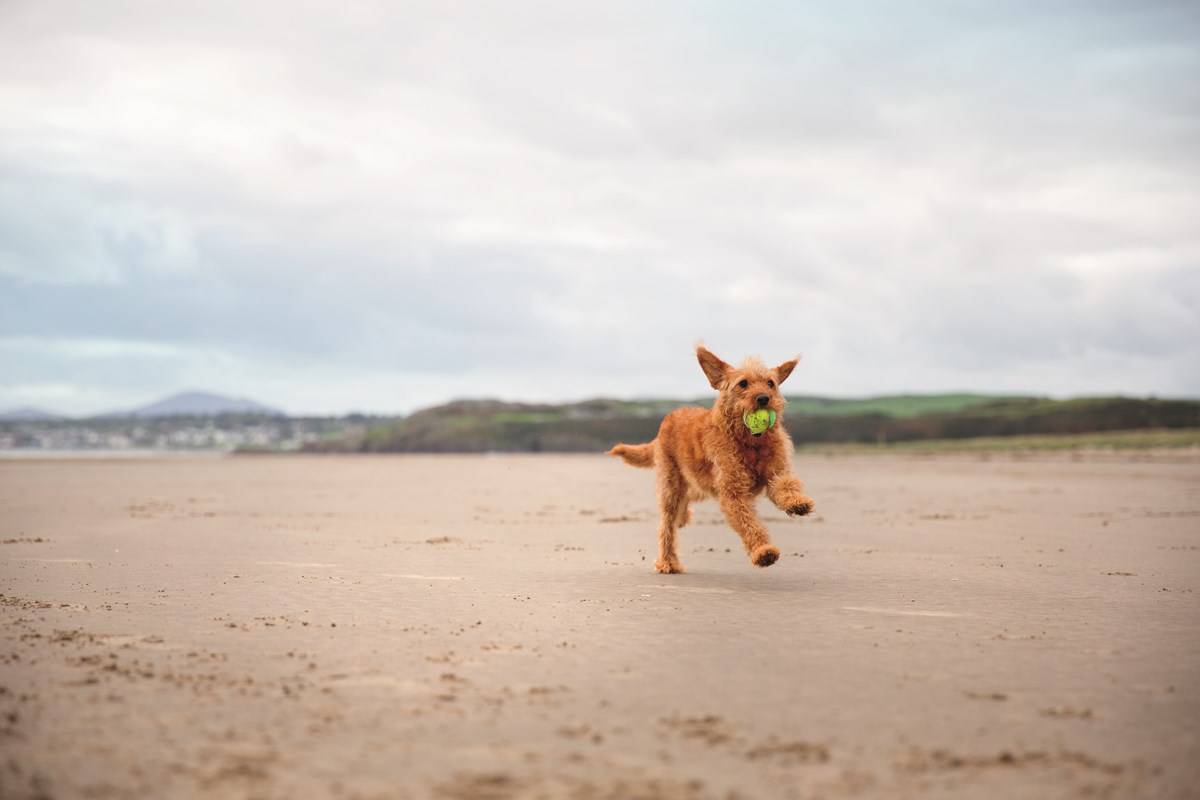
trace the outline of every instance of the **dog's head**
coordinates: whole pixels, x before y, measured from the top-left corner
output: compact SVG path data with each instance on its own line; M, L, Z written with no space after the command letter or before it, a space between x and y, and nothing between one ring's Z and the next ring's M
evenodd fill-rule
M774 368L767 368L759 358L749 356L740 367L732 367L701 345L697 345L697 358L712 387L720 392L718 403L724 415L732 419L741 420L744 415L751 414L761 409L781 413L786 402L780 390L780 386L792 372L800 358L787 361Z

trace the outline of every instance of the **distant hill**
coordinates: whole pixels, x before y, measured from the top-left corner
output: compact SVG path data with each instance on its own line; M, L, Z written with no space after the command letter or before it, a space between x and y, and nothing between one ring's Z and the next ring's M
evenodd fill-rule
M223 414L257 414L275 416L284 416L283 412L244 398L234 398L201 391L190 391L173 395L151 404L131 410L98 415L102 418L127 417L144 418L154 418L178 416L215 416Z
M1072 434L1122 430L1200 428L1200 401L1143 399L1118 397L1063 400L1028 397L953 394L947 395L908 395L855 399L791 397L784 421L796 444L876 443L1042 434ZM592 452L606 450L617 442L646 442L654 438L664 414L683 405L711 405L711 397L707 402L594 400L564 405L507 403L493 400L460 401L421 411L387 425L363 430L348 437L309 444L305 449L313 451L398 452Z
M964 412L968 410L1004 402L1027 400L1032 398L1019 396L989 395L966 393L909 395L894 395L863 398L837 398L806 396L789 397L787 411L788 415L829 416L850 416L877 413L899 419L939 413L943 414Z
M0 411L0 421L7 422L40 422L57 421L67 419L65 416L41 409L29 407L23 407Z

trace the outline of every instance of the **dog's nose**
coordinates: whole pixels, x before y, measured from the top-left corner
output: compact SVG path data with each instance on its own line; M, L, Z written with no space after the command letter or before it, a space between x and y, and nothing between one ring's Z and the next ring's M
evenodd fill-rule
M756 397L756 402L760 407L764 407L768 405L770 401L769 395L765 394L761 394Z

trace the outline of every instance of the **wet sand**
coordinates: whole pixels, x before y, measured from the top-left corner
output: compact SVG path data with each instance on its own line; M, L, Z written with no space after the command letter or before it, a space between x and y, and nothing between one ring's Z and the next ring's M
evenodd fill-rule
M753 568L710 502L682 534L683 576L652 573L655 521L652 474L600 456L444 457L245 457L217 459L0 461L0 797L477 798L667 799L736 798L1200 797L1200 463L1183 459L807 457L798 461L818 513L799 521L759 504L784 558L767 570Z

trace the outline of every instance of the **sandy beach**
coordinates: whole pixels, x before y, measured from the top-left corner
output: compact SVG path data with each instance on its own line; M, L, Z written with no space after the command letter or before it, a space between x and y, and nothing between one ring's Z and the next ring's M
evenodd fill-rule
M1194 798L1200 795L1200 462L1183 457L801 457L796 464L818 506L814 517L797 521L759 503L783 559L770 569L753 569L712 503L702 504L682 537L683 576L653 573L655 520L653 475L601 456L265 457L0 460L0 798L547 798L671 800L838 797Z

